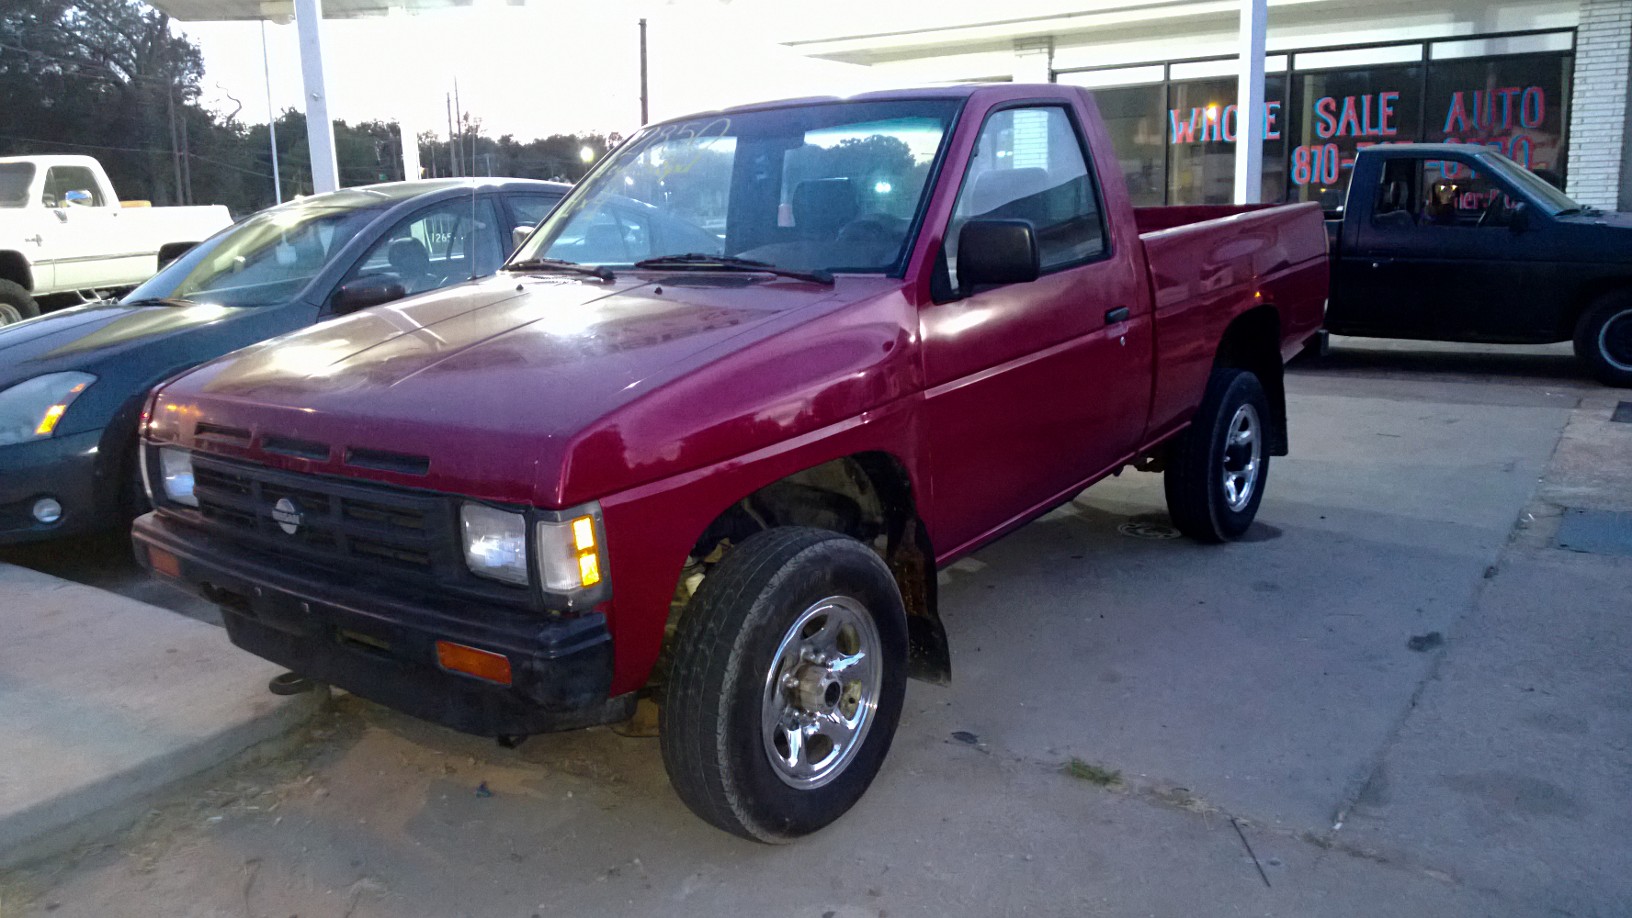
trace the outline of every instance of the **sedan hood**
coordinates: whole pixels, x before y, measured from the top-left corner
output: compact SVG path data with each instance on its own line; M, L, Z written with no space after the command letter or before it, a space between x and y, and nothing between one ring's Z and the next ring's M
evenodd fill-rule
M131 305L111 302L91 304L51 313L32 320L0 328L0 388L13 381L47 372L69 369L95 371L98 364L111 357L204 328L246 318L257 310L207 305Z
M88 372L98 380L75 402L58 429L62 436L102 427L121 411L135 412L134 402L159 381L197 363L312 323L318 309L302 302L252 308L209 305L126 304L111 302L76 307L0 328L0 390L38 375L68 371Z
M724 343L765 336L779 315L835 297L834 288L812 283L730 276L684 275L653 280L626 275L611 283L569 277L512 275L466 284L337 320L203 366L162 389L154 437L189 440L186 418L201 418L227 435L199 440L194 445L290 468L379 478L410 486L430 487L424 476L359 470L347 459L357 450L394 455L400 468L426 467L439 489L497 500L514 500L519 469L559 469L570 441L605 416L703 361ZM264 451L267 436L297 449Z

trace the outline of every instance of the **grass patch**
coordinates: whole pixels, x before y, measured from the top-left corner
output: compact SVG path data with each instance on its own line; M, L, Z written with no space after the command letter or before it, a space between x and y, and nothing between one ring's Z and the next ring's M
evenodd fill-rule
M1102 787L1107 787L1121 783L1121 776L1120 771L1109 769L1086 762L1073 756L1063 769L1066 774L1074 778L1092 783Z

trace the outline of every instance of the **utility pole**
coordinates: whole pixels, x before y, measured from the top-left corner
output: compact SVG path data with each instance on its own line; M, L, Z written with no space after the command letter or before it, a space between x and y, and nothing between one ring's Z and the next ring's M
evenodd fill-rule
M640 54L640 88L641 122L643 126L647 124L649 119L648 78L647 33L647 21L644 17L639 22Z
M260 23L260 27L263 50L263 71L265 78L269 121L268 125L269 131L271 162L274 183L275 203L282 204L281 179L278 158L278 149L276 135L276 114L272 102L272 89L270 81L269 56L267 49L266 22L263 18Z
M179 143L177 131L173 87L167 87L167 96L168 114L175 182L175 200L177 204L184 204L182 174Z
M456 177L459 173L459 146L454 133L453 97L451 93L446 94L449 143L450 147L450 175Z
M466 132L466 126L464 113L460 99L458 82L455 77L453 94L454 104L455 126L458 133L457 145L460 151L460 175L474 174L475 168L474 162L466 156L463 146Z

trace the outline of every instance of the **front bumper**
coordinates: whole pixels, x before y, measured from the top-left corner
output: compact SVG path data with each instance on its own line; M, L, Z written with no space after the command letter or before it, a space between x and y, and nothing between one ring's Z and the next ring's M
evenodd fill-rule
M113 524L117 515L117 490L103 480L99 453L103 430L95 430L64 437L51 437L24 443L0 446L0 544L28 542L97 529ZM51 525L37 522L31 512L36 501L44 497L54 497L63 507L61 519Z
M325 682L384 705L463 732L485 736L516 736L575 728L625 719L633 712L633 696L608 697L612 675L612 640L601 613L553 618L501 609L477 620L343 586L300 565L276 564L250 557L189 528L150 512L136 520L133 532L138 560L151 570L171 578L221 607L229 637L235 645L313 680ZM434 643L442 639L508 656L514 681L508 687L440 668ZM172 571L155 570L150 551L157 548L177 559Z

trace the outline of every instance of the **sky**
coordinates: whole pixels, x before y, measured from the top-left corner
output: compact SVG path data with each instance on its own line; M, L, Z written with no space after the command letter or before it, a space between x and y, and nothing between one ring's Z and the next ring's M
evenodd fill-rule
M355 123L364 120L403 121L421 131L447 132L447 96L457 85L462 108L482 122L483 136L513 135L522 142L556 133L631 133L640 124L638 18L649 18L650 108L654 120L741 103L801 95L841 95L879 87L869 68L808 58L770 40L763 15L719 4L674 5L626 0L560 0L545 6L490 5L359 20L325 20L324 45L331 117ZM249 123L265 123L269 108L259 23L250 22L174 23L174 28L199 43L204 56L204 104ZM265 26L272 109L303 108L296 28L291 24Z

